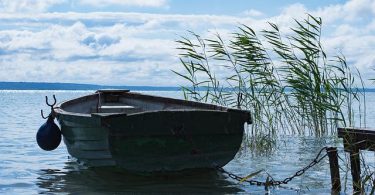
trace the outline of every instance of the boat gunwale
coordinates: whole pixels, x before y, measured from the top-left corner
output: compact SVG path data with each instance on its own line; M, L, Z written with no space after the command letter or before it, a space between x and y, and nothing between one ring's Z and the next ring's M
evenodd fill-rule
M105 116L100 116L100 113L96 116L105 117L114 117L126 115L129 116L134 115L138 115L147 113L166 112L170 111L174 112L179 111L199 111L222 112L237 112L249 115L249 119L247 120L248 124L252 124L252 118L250 113L248 110L244 110L233 108L226 107L213 104L204 103L187 100L166 97L151 95L144 94L133 92L123 92L125 91L113 92L107 92L110 93L119 93L125 95L135 96L135 98L139 98L141 100L155 100L159 102L175 104L200 108L201 109L184 109L162 110L158 110L144 111L130 114L120 113L109 113ZM57 104L55 108L54 107L54 112L58 115L66 115L84 117L93 117L93 113L85 114L87 113L70 112L63 109L64 104L69 104L77 102L81 102L88 99L88 98L92 98L98 95L104 91L97 91L97 92L79 97L63 101Z

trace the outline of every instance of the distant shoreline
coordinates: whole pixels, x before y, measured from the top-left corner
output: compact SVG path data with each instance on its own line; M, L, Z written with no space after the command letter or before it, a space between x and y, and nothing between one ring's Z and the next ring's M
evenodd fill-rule
M180 87L158 86L119 86L101 85L89 84L67 83L57 83L35 82L0 82L0 90L87 90L110 89L127 89L137 91L176 91L180 90Z
M180 91L182 87L170 86L128 86L102 85L90 84L68 83L58 83L38 82L0 82L0 90L87 90L110 89L126 89L134 91ZM375 88L367 88L363 89L359 89L359 91L371 92L375 92ZM206 90L206 88L202 88L197 91Z

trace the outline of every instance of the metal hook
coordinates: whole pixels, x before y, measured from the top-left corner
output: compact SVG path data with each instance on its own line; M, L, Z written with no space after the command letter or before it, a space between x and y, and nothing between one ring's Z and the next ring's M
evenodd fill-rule
M56 98L54 94L53 96L54 102L51 104L49 104L47 95L46 97L45 95L46 103L46 104L52 108L56 103Z
M47 105L51 108L51 113L46 117L44 116L43 111L42 109L41 111L41 115L43 119L46 119L50 117L54 118L54 105L55 107L57 100L56 102L56 98L54 94L53 96L54 102L51 104L49 103L48 98L49 97L45 96L45 101Z
M49 117L45 117L43 113L43 110L41 110L41 115L43 119L47 119Z

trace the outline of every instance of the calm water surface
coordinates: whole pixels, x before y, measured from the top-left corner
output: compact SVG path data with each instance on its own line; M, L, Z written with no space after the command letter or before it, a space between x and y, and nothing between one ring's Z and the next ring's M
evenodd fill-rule
M39 116L40 109L50 112L44 102L44 96L55 94L59 101L91 93L91 91L0 91L0 194L35 194L39 193L68 194L96 194L141 193L185 193L189 194L200 193L215 193L222 194L245 193L266 194L264 187L252 186L245 183L239 183L218 172L192 172L166 176L149 176L131 175L121 170L106 168L88 168L78 164L69 156L63 143L54 151L48 152L41 150L36 143L35 138L36 130L46 121ZM277 149L268 155L256 155L246 150L241 151L234 160L224 167L228 171L244 176L255 171L263 169L269 173L277 180L283 179L309 163L323 146L337 146L341 157L345 159L341 141L330 138L296 137L285 136L281 138ZM328 161L327 158L302 176L291 181L287 186L269 189L271 194L330 194L330 178ZM374 128L375 118L370 116L375 110L375 94L369 94L367 98L369 102L367 106L369 115L367 120ZM180 97L180 92L153 92L145 92L146 93L174 97ZM374 153L365 154L366 161L375 162ZM343 181L348 168L342 167L341 177ZM264 180L266 175L257 175L257 179ZM350 182L348 184L348 193L352 192Z

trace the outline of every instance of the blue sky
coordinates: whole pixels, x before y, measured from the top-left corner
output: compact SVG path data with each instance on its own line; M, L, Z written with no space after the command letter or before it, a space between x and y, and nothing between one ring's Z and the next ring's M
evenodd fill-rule
M132 0L0 0L0 81L69 82L118 85L144 85L167 86L183 85L184 81L173 74L171 70L182 70L178 57L175 40L185 35L187 30L191 30L205 37L209 37L218 32L226 38L235 31L238 24L246 24L257 30L261 30L267 26L267 20L278 24L285 33L293 24L293 18L305 18L307 12L323 18L323 46L330 56L341 52L345 55L350 65L357 67L365 79L375 78L375 9L375 0L355 0L297 1L291 0L277 1L265 0L259 1L235 0ZM366 81L368 87L374 87L372 82ZM224 75L226 71L220 71Z

